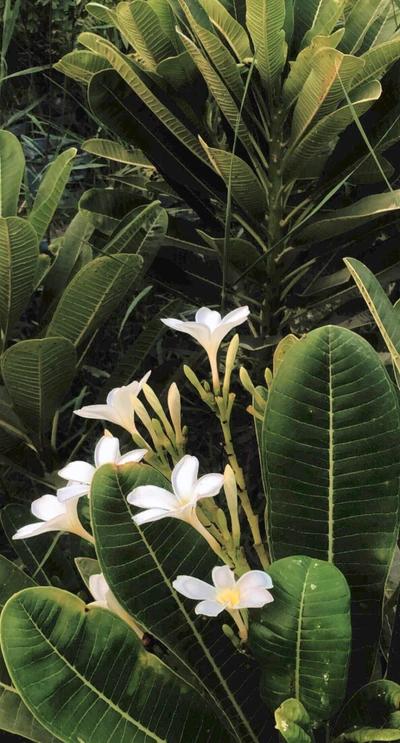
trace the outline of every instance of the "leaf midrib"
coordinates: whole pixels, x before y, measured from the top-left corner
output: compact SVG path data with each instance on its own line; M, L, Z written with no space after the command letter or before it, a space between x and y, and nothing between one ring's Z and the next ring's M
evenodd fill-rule
M296 653L295 676L295 698L299 700L300 698L300 667L301 661L300 657L301 653L301 645L302 623L304 607L306 589L308 576L310 571L310 565L309 565L304 581L303 586L299 609L297 632L296 643Z

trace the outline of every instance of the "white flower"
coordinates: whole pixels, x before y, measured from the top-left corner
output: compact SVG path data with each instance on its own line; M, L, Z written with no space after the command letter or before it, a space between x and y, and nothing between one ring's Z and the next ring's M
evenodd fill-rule
M107 463L114 463L121 465L131 462L140 462L143 457L148 451L145 449L140 449L132 450L121 457L118 439L105 432L105 434L98 442L95 448L94 458L95 466L79 460L70 463L58 472L59 476L69 481L68 485L57 490L57 497L62 502L72 498L89 495L91 482L96 471L96 469Z
M131 402L131 395L137 397L152 372L148 371L140 381L134 381L129 385L112 389L107 397L107 404L103 404L86 406L73 412L77 415L84 418L106 420L121 426L132 434L136 433L136 427L134 423L134 411Z
M31 507L32 514L42 521L23 526L13 535L13 539L24 539L44 533L54 531L65 531L74 533L90 542L94 542L93 538L83 527L78 518L77 509L78 498L72 499L65 503L61 503L56 496L50 494L46 494L32 502Z
M223 484L223 475L214 473L206 475L197 480L199 462L197 458L186 454L173 469L171 477L173 492L157 486L150 485L140 486L136 488L127 496L127 500L130 504L147 509L133 517L134 522L139 525L149 522L159 520L165 517L174 517L190 523L203 533L203 529L196 514L196 506L199 499L214 496L218 494Z
M213 311L206 307L199 309L195 316L195 322L187 322L171 318L161 320L163 323L172 328L181 332L185 332L193 337L201 344L208 354L212 371L214 385L218 388L219 382L217 368L217 352L222 341L231 329L245 322L249 314L249 309L247 305L232 311L222 318L219 312Z
M195 613L210 616L218 616L223 610L233 611L248 608L259 608L273 601L273 597L267 589L272 587L272 580L268 574L259 570L251 570L235 581L234 572L227 566L213 568L212 574L213 586L199 579L189 576L178 576L172 585L176 590L188 598L201 601L195 608Z
M94 606L108 609L122 618L133 628L140 639L143 637L143 633L135 623L128 613L123 608L118 602L111 591L102 573L91 575L89 579L89 589L95 601L89 603L88 606Z

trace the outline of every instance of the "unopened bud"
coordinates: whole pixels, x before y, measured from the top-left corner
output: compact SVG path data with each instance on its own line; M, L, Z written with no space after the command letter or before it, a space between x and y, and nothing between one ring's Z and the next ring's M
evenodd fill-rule
M270 389L273 381L273 376L271 370L268 368L266 368L265 371L265 379L268 389Z
M225 466L224 475L224 489L231 521L232 539L236 548L240 543L240 526L238 514L238 503L237 482L233 470L229 464Z
M178 387L177 387L176 383L172 383L168 392L168 407L175 433L176 443L178 446L184 443L184 439L181 427L181 399Z

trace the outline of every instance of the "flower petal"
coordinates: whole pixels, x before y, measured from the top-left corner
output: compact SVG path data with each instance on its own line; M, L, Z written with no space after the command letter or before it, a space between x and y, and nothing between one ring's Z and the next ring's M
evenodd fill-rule
M139 526L146 523L159 520L166 517L170 516L170 512L163 509L151 508L140 512L133 517L133 521Z
M134 396L138 396L138 395L142 389L144 384L146 383L148 379L151 374L151 370L144 375L140 381L134 381L129 384L126 389L128 389L130 393L134 395Z
M80 497L85 495L89 495L90 489L90 485L77 483L79 484L73 484L57 490L57 499L62 503L70 499Z
M201 307L197 312L195 317L196 323L204 325L209 329L211 334L221 322L221 316L219 312L213 311L206 307Z
M195 613L198 614L214 617L218 615L225 610L227 604L222 604L216 601L210 600L205 600L196 605L195 609Z
M251 570L240 577L237 583L237 587L241 593L249 589L254 588L263 588L268 589L273 587L272 579L266 572L259 570Z
M95 447L94 458L96 468L108 463L116 463L120 457L119 442L118 438L112 436L104 435L98 442Z
M73 411L75 414L81 417L91 419L97 419L109 421L118 424L116 425L121 425L120 417L116 409L115 409L110 405L98 404L100 405L95 405L85 406L78 410Z
M176 590L187 598L196 599L208 599L215 600L216 595L217 593L215 588L206 582L191 576L185 575L177 577L173 582L173 586Z
M133 434L136 430L134 422L134 412L131 403L131 398L130 400L131 393L127 386L122 386L124 387L118 388L114 391L113 402L113 406L118 414L120 421L120 425Z
M136 488L127 495L127 502L140 508L160 508L167 511L179 508L180 504L174 494L161 487L150 485L144 485Z
M78 460L70 463L58 472L58 475L64 479L79 483L84 483L88 485L90 484L95 472L95 468L94 466L83 461Z
M195 487L198 473L199 461L196 457L189 455L185 455L177 464L172 471L171 480L172 486L175 494L181 503L187 503L192 499L194 487Z
M102 573L91 575L89 579L89 590L96 602L106 602L106 595L109 591L109 587Z
M248 306L244 306L234 310L230 312L221 320L221 324L228 324L233 327L242 323L246 320L250 313Z
M146 449L137 449L126 453L125 455L121 456L118 462L118 465L122 465L128 463L136 463L141 461L143 457L147 454L148 450Z
M162 322L168 326L178 331L186 333L193 337L207 350L207 347L210 341L210 332L207 326L194 322L186 322L175 319L163 319Z
M207 475L202 476L196 483L194 489L193 494L197 498L209 497L217 495L221 489L224 481L224 476L221 474L212 473Z
M66 507L60 502L56 496L50 494L46 494L41 497L33 501L31 505L31 513L38 518L46 522L59 516L66 514Z
M33 524L29 524L22 527L12 537L13 540L24 539L44 533L54 531L68 531L68 520L65 514L58 517L51 519L47 522L38 522Z
M212 579L218 593L221 591L234 589L235 585L235 579L233 571L229 567L225 565L226 566L218 566L213 568L212 573Z
M270 592L264 588L252 588L245 591L240 591L240 601L233 607L234 609L247 608L258 608L262 607L266 604L271 602L275 599Z

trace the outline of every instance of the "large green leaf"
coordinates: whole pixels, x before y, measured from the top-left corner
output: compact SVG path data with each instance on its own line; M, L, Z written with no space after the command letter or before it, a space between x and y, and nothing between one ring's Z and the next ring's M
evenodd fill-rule
M346 690L348 665L351 645L350 592L345 578L338 568L330 563L304 556L285 557L273 563L268 570L273 582L274 601L261 610L259 618L250 624L249 641L253 653L262 667L261 692L265 703L274 709L291 696L300 701L306 708L314 723L329 720L341 705Z
M309 0L303 3L303 8L304 12L313 10L312 22L302 41L302 48L314 42L316 36L327 35L331 33L335 27L342 13L347 0L335 0L335 3L330 0Z
M165 644L170 652L178 657L188 668L207 699L214 699L226 724L233 727L241 741L257 743L266 724L265 711L257 694L258 671L254 662L244 655L232 652L232 645L222 632L220 621L197 616L194 612L193 602L184 598L173 589L172 582L179 574L194 574L199 578L209 580L212 567L219 562L200 534L187 524L176 519L167 519L146 525L142 530L132 520L133 511L125 498L135 486L150 484L170 488L169 483L149 466L140 464L117 468L112 465L102 466L93 478L90 501L92 521L98 557L102 571L116 598L137 622ZM227 614L222 621L231 622Z
M76 347L89 332L92 333L105 322L115 310L130 289L140 270L142 263L142 256L118 254L118 256L97 258L82 268L66 288L56 309L47 331L47 336L60 335L70 340Z
M152 242L154 248L158 248L166 231L168 224L168 216L166 210L162 208L159 201L154 201L144 207L138 207L128 214L115 230L106 246L104 250L105 254L117 254L121 252L132 253L146 253L146 243L150 250ZM159 239L155 240L156 232Z
M248 164L238 156L221 149L207 147L206 143L203 143L204 148L217 172L220 174L227 186L231 183L231 188L232 196L238 205L248 214L253 217L260 219L264 218L267 207L267 201L265 192L262 187L260 182Z
M364 53L361 57L365 63L361 72L355 76L352 83L352 87L364 82L374 79L378 79L382 77L391 65L395 63L400 58L400 38L397 37L376 46Z
M284 701L281 705L275 712L276 726L284 740L288 743L311 743L311 725L310 718L305 708L298 700L292 698Z
M337 740L353 740L359 743L365 743L369 741L400 740L400 686L396 683L386 680L379 680L370 683L358 690L345 706L336 720L333 732L333 736L340 736ZM397 738L394 732L396 728Z
M400 602L398 599L392 627L392 632L389 651L386 678L397 683L400 681Z
M5 340L25 308L33 289L39 255L38 241L36 233L32 226L25 220L18 217L6 217L0 219L0 330Z
M239 22L233 17L219 0L200 0L201 4L207 12L210 19L215 28L226 40L239 61L241 62L245 59L251 58L252 54L250 46L249 39L245 30Z
M120 222L130 211L136 207L149 204L147 197L131 188L117 188L109 187L107 188L93 188L84 192L79 201L79 210L94 227L105 235L111 235L113 231L119 228Z
M354 121L353 112L348 104L346 104L322 119L306 133L294 149L288 155L284 162L285 179L291 180L302 175L308 164L312 162L316 155L328 148L331 141ZM374 81L357 89L356 94L351 94L352 106L360 117L380 97L381 91L380 82Z
M285 80L282 91L282 98L284 106L288 108L295 102L307 79L311 71L311 63L314 56L319 49L324 48L336 48L343 34L344 29L339 29L330 36L317 36L313 39L313 43L302 50L291 64L289 73Z
M347 257L344 261L359 289L378 327L390 353L394 364L400 373L400 327L399 314L393 306L378 280L370 270L362 263L356 259Z
M154 71L158 63L167 58L175 55L176 51L168 36L164 31L155 10L144 0L135 0L135 2L122 2L118 3L116 11L119 28L129 42L149 69Z
M17 138L11 132L4 130L0 130L0 217L11 217L16 216L20 191L25 165L25 160L22 148Z
M81 149L94 155L114 161L137 166L143 168L154 170L154 167L146 157L140 150L128 150L122 145L114 141L100 138L92 138L87 140L81 145Z
M106 59L100 55L88 50L76 50L63 56L61 60L57 62L54 66L58 71L79 82L86 84L90 82L94 74L103 70L111 68L111 64Z
M285 0L251 0L247 0L246 7L246 23L253 43L257 67L266 90L271 95L278 85L285 63L287 48L283 27L285 18Z
M2 359L2 375L16 412L41 442L43 436L50 428L55 412L60 406L71 384L74 375L76 363L76 352L71 342L64 337L49 337L45 338L21 341L12 346L7 350Z
M356 0L349 14L346 19L345 28L345 33L339 47L343 52L353 54L358 50L362 43L365 35L372 24L382 13L392 0Z
M27 587L32 587L36 585L35 581L31 578L12 562L2 555L0 555L0 613L5 604L11 596Z
M294 0L294 36L297 47L299 47L305 36L308 32L317 26L319 18L322 12L326 13L327 6L331 5L331 11L334 12L334 9L330 0ZM344 5L340 0L333 5ZM314 37L317 35L315 32Z
M377 355L364 339L344 328L328 326L314 330L287 352L270 389L264 421L261 446L261 459L265 491L267 498L266 527L271 555L275 559L295 554L304 554L333 562L346 576L352 592L354 665L353 674L367 679L374 661L373 651L380 635L384 587L393 556L398 526L400 464L398 454L400 443L399 416L395 389Z
M52 297L60 295L68 283L81 253L89 243L89 241L94 230L94 225L89 222L83 213L78 212L72 220L64 234L62 243L59 249L55 260L46 278L45 285L45 294Z
M85 9L94 17L102 22L117 28L117 23L116 12L110 8L106 6L96 2L90 2L86 4Z
M157 14L162 27L175 48L175 53L180 54L183 50L183 46L178 37L176 30L177 20L172 9L172 7L167 0L148 0L150 6L154 9Z
M7 603L1 616L2 645L5 658L11 677L27 706L40 722L67 743L89 740L95 731L97 743L130 743L133 739L177 743L182 740L198 739L207 743L218 741L229 743L232 739L197 691L168 668L156 657L147 653L137 636L119 617L104 609L93 608L88 611L80 599L60 589L38 587L24 590Z
M53 216L69 178L77 151L75 148L70 148L58 156L51 164L47 170L41 183L34 201L33 206L28 218L29 222L34 228L38 236L39 241L43 238Z
M387 213L400 209L400 189L384 193L375 194L364 198L347 207L325 213L324 218L310 224L300 231L296 236L296 241L309 243L322 241L356 228Z

